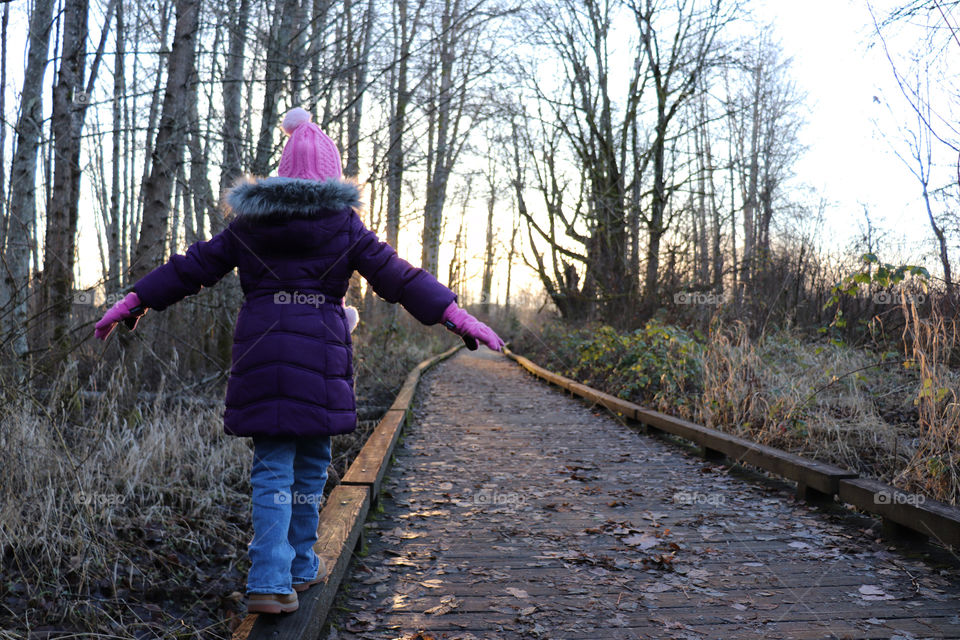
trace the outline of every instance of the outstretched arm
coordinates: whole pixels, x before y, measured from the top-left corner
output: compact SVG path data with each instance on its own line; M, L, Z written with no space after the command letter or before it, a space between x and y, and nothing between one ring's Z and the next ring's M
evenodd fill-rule
M96 325L95 334L97 338L105 340L119 321L124 320L132 330L136 325L136 319L149 308L161 310L189 295L196 294L203 286L212 286L236 266L236 251L233 228L229 227L210 239L192 244L185 253L172 256L166 263L154 269L133 285L133 291L111 308Z
M196 242L190 246L184 254L173 255L166 263L154 269L134 284L133 289L138 295L144 306L158 310L162 310L189 295L195 294L204 286L212 286L237 265L235 233L231 225L208 240Z
M457 296L427 271L416 267L399 257L394 249L388 244L380 241L374 233L365 227L359 217L355 213L352 222L350 263L373 287L375 292L389 302L398 302L416 318L425 324L443 323L445 327L461 336L471 350L478 349L478 340L493 350L500 350L504 344L494 331L459 307L456 302Z
M375 233L365 227L358 215L354 214L351 221L351 246L348 257L350 266L365 278L379 296L392 303L399 303L412 315L423 324L431 325L441 322L444 311L458 296L427 271L412 265L400 257L390 245L379 240Z

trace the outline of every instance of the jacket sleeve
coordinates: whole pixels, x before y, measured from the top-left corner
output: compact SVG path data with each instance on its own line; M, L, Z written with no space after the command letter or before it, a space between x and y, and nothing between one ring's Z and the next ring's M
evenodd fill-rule
M351 247L349 253L350 266L364 277L379 296L392 303L398 302L421 323L429 325L439 323L446 307L457 298L456 294L441 283L428 271L414 266L400 257L390 245L379 240L375 233L365 227L359 216L354 213L351 222Z
M196 242L190 246L184 254L173 255L166 263L154 269L135 283L133 287L144 306L158 310L162 310L189 295L195 294L204 286L212 286L236 266L236 242L232 225L208 240Z

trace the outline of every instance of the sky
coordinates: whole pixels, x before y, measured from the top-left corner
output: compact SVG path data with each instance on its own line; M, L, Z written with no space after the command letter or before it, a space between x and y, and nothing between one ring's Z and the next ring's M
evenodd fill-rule
M911 117L896 85L888 60L879 46L867 46L876 42L874 26L865 0L751 0L758 19L772 22L788 56L793 56L792 74L809 97L807 121L800 138L809 147L796 166L798 179L812 187L829 200L825 241L840 247L847 246L863 220L863 205L869 208L874 222L889 231L891 240L904 239L909 247L927 242L932 237L918 183L879 132L875 120L889 127L890 120L885 101L906 121ZM897 2L875 0L871 3L880 18ZM890 48L904 53L908 45L905 37ZM891 140L898 140L896 133L891 133Z
M809 186L828 201L821 242L836 253L847 248L859 231L864 206L870 209L874 223L887 231L890 241L904 240L906 255L889 257L918 258L919 248L930 249L932 238L917 183L878 132L875 119L887 113L886 101L905 119L910 117L893 81L890 67L881 48L868 46L876 40L866 0L748 0L756 22L740 24L746 33L762 24L771 24L787 55L793 58L792 73L800 89L808 94L806 124L800 133L807 150L797 161L794 187ZM97 243L93 218L81 215L79 279L82 285L99 279L99 267ZM16 52L25 50L25 21L21 11L11 12L10 66L8 73L9 96L16 95L22 76L22 60ZM480 257L483 247L484 225L470 224L468 254ZM515 287L536 282L528 270L521 265L514 272ZM898 2L894 0L870 0L880 16ZM498 212L505 243L509 241L509 211ZM448 225L456 225L460 207L454 200L448 208ZM407 247L400 253L416 264L419 260L419 248ZM450 250L446 247L441 253L441 279L445 279ZM906 50L910 43L909 32L904 40L892 43L895 49ZM7 122L13 122L14 100L7 99ZM479 278L481 264L472 264L468 274ZM415 231L409 230L400 239L414 241ZM480 212L484 206L479 199L470 210Z

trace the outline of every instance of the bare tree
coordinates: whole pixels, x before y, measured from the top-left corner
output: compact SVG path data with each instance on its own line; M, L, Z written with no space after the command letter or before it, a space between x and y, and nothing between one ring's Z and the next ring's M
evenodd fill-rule
M935 168L934 155L934 132L926 123L930 121L932 114L929 97L929 75L918 72L915 78L914 94L925 97L917 105L916 119L912 128L901 127L901 131L906 139L910 156L903 155L895 146L894 151L918 182L920 186L922 198L930 227L936 239L937 251L944 277L947 294L952 298L956 295L956 286L953 280L948 241L943 226L933 209L931 175Z
M230 0L227 23L230 30L226 66L223 78L223 125L222 129L223 145L223 158L220 188L222 193L242 172L242 137L241 130L243 78L244 74L244 51L247 33L250 0Z
M9 20L9 3L3 7L2 16L0 16L0 114L5 113L6 106L7 54L7 47ZM6 140L6 127L0 127L0 248L5 247L6 217L5 213L7 169L5 162Z
M347 131L346 160L344 171L346 176L356 178L359 173L360 141L360 132L363 109L363 101L367 86L367 71L371 48L376 6L373 0L369 0L359 26L355 25L351 2L344 8L347 22L346 32L347 66L347 93L350 103L346 106L347 116Z
M494 263L494 214L496 210L499 188L500 188L497 169L500 159L496 153L503 143L503 139L498 140L490 131L487 136L488 140L495 143L489 149L485 174L487 185L487 213L484 258L481 288L481 303L485 314L490 312L492 300L492 286Z
M263 99L260 112L260 129L251 170L256 175L266 175L269 171L271 162L275 152L275 134L277 125L279 101L283 92L286 62L289 57L290 48L295 40L296 20L299 13L299 6L297 0L276 0L269 32L267 36L266 58Z
M120 220L122 183L120 170L123 159L121 153L123 104L121 98L125 93L125 40L124 5L123 0L118 0L116 12L114 67L114 81L112 107L111 188L109 214L104 220L106 233L108 260L107 275L107 291L112 292L122 287L121 276Z
M802 149L798 141L800 123L799 110L804 98L789 77L790 59L785 59L779 45L762 36L744 43L737 61L737 68L727 70L738 75L733 84L736 88L735 93L727 98L725 106L730 127L731 141L743 208L743 244L738 281L741 288L752 282L770 256L770 228L783 182L790 177L794 162Z
M562 64L562 83L560 91L544 90L535 78L533 84L542 111L542 149L528 154L542 159L536 174L547 212L547 222L539 225L530 214L524 215L532 231L531 242L540 277L563 313L581 317L598 313L614 322L631 322L649 316L659 305L660 244L674 218L669 209L671 197L687 177L673 170L671 152L677 140L676 117L694 96L702 76L710 71L718 54L715 41L737 7L720 0L663 4L645 0L617 3L601 0L567 1L540 5L533 14L541 39ZM623 101L616 105L611 80L610 34L615 20L631 18L638 47L630 75L626 75ZM637 273L640 261L640 223L646 230L646 268L643 283L644 307L638 317L626 313L638 288ZM568 144L581 175L566 183L557 171L556 153L563 151ZM554 266L540 265L537 241L548 243ZM560 131L564 145L557 138L554 129Z
M492 65L485 30L501 12L488 5L487 0L474 0L471 5L465 0L442 0L442 7L438 25L434 25L433 45L426 87L428 94L425 98L427 113L426 193L424 197L421 266L431 272L437 273L443 212L449 179L469 136L468 120L474 124L481 117L479 105L471 102L477 81L490 72Z
M62 51L57 83L53 91L53 111L50 122L54 132L54 172L51 198L47 210L47 224L45 233L43 279L44 303L48 310L52 328L52 340L56 343L63 339L71 307L74 280L75 248L79 212L81 135L86 112L90 102L99 65L102 58L116 1L111 0L106 9L106 17L98 47L93 57L89 79L85 82L89 0L66 0L64 5Z
M387 170L386 174L387 186L387 242L396 248L399 240L400 219L405 153L404 144L404 136L407 125L407 110L412 96L408 85L409 62L413 42L420 25L421 15L427 0L418 0L413 16L409 15L407 0L397 0L394 4L393 24L392 29L394 54L391 66L391 82L390 99L392 104L387 151Z
M190 85L194 80L194 63L195 41L199 20L199 0L176 0L176 25L172 48L168 63L166 88L151 163L152 168L150 176L144 186L143 222L130 270L132 279L137 280L161 263L169 215L171 192L186 129L185 123L189 112L186 102L191 92Z
M953 281L949 253L949 240L944 222L934 210L931 197L934 192L944 195L960 191L960 170L950 172L946 186L934 185L937 180L933 175L941 154L949 154L960 168L960 128L956 123L954 90L941 91L940 104L935 108L930 86L947 87L952 85L953 75L945 61L953 59L960 44L960 34L951 19L949 10L958 4L954 0L913 0L893 9L883 21L879 21L868 2L878 39L882 47L901 96L913 113L913 123L896 125L906 139L908 150L905 155L892 143L895 151L920 184L925 211L934 237L948 295L954 300L957 290ZM926 31L924 40L911 54L905 71L898 63L888 44L884 29L908 20L917 28L920 24Z
M11 168L10 189L10 207L6 222L2 285L0 289L0 311L4 320L2 325L4 340L11 342L15 353L22 357L28 349L25 331L29 285L30 246L35 236L37 156L42 124L42 84L45 73L54 0L35 0L30 19L27 59L20 99L20 112L16 127L16 147Z
M736 4L715 0L704 3L678 2L674 11L668 12L652 0L631 0L631 6L646 59L656 100L652 142L649 151L652 173L652 190L649 214L643 218L647 229L646 268L644 282L644 316L659 306L657 284L660 262L660 243L670 223L666 216L668 203L676 185L669 185L665 153L671 133L671 125L680 108L692 98L701 76L711 67L718 35L737 10Z

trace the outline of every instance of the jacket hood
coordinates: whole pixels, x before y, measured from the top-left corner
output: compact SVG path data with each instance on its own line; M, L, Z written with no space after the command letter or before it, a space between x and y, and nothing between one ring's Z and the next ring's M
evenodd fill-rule
M361 206L359 187L356 183L334 178L323 181L281 177L251 178L241 178L227 193L224 200L228 208L239 217L251 220L262 219L312 218L327 215L331 212L340 212L349 207L355 210Z

